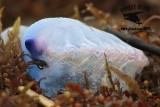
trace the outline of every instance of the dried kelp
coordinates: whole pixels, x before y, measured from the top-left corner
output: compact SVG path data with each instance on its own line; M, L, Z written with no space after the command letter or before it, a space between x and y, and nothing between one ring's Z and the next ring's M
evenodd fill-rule
M21 22L20 17L18 17L13 26L13 30L9 32L8 33L8 39L6 43L4 44L2 37L0 35L0 107L4 107L13 106L20 107L23 103L23 107L29 107L27 106L33 107L37 107L38 105L37 101L33 101L33 98L31 98L25 95L25 91L24 91L19 94L18 87L26 85L26 87L25 90L32 89L36 92L40 93L41 91L40 86L39 88L39 83L33 80L26 72L30 65L30 63L25 63L22 57L26 55L22 52L20 39L19 38L18 36ZM2 13L3 8L1 8L0 13ZM29 86L26 84L32 84ZM2 25L1 27L0 29L2 29ZM1 33L2 30L0 32Z

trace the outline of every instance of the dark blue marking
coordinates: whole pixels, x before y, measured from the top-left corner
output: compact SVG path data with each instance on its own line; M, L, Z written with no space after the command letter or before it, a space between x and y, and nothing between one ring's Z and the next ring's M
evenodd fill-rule
M37 49L36 47L36 43L34 39L30 39L25 41L25 45L28 50L34 58L37 58L42 55L43 51L42 49Z

